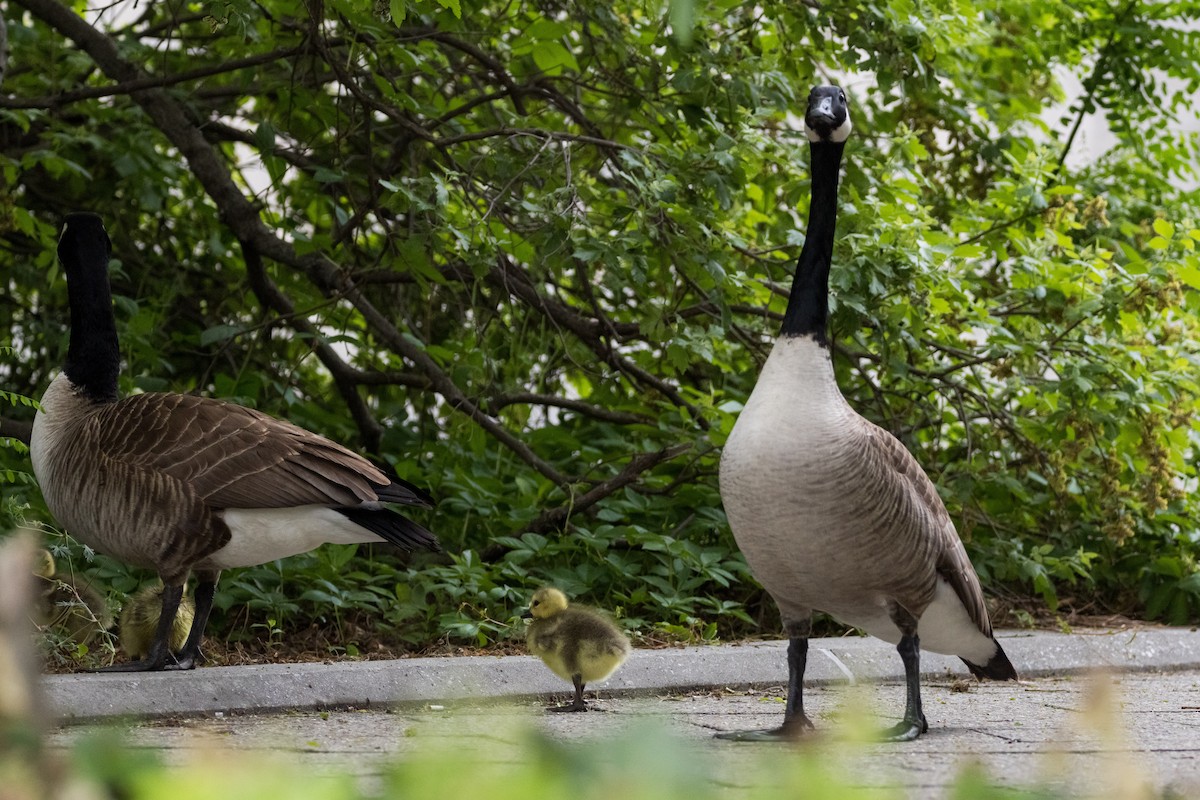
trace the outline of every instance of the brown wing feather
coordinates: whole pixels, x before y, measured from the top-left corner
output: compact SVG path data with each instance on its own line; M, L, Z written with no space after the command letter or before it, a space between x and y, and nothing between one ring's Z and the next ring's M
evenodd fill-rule
M149 393L131 396L103 408L91 421L99 428L93 441L104 442L107 457L114 461L135 464L161 472L183 482L211 508L276 508L310 504L353 505L379 499L376 490L391 483L389 478L366 459L321 436L249 408L218 400L188 395Z
M938 574L948 582L967 610L972 620L983 634L991 637L992 629L980 583L953 523L934 485L917 461L898 439L885 430L867 422L874 429L872 439L878 455L902 478L912 493L932 516L931 534L935 537L936 569Z

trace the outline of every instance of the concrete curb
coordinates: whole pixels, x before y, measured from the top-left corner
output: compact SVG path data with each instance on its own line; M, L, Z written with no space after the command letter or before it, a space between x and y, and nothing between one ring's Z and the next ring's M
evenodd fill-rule
M222 713L381 706L523 698L568 693L571 689L531 656L482 656L359 662L287 664L203 668L187 673L125 673L50 675L42 683L53 710L63 721L88 721L107 718L180 716ZM996 634L1019 673L1026 677L1106 669L1116 672L1200 668L1200 631L1183 628L1136 628L1119 630L1083 630L1070 633L1002 631ZM783 685L787 678L784 641L637 651L603 687L606 694L647 694L694 689ZM893 646L872 638L811 639L805 683L822 684L903 679L902 666ZM959 659L923 652L922 673L927 676L968 676Z

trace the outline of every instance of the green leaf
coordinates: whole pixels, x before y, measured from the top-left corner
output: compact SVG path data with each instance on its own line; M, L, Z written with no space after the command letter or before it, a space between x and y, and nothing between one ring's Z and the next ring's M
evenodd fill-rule
M557 75L562 73L564 67L568 67L576 71L580 70L574 55L558 41L543 41L535 45L531 52L534 61L540 70L548 75Z
M1190 264L1181 266L1178 270L1179 279L1192 288L1200 290L1200 266Z
M695 0L669 0L669 19L672 35L680 46L685 48L691 46L695 21Z
M200 334L199 339L199 345L204 346L226 341L245 333L245 329L240 326L225 324L218 324L207 329Z

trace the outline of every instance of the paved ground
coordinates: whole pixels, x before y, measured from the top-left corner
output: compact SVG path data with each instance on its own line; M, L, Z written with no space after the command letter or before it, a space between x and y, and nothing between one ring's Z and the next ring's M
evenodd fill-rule
M52 708L64 719L88 720L127 715L148 716L410 704L505 697L531 698L562 690L562 682L531 656L489 657L485 656L361 662L349 661L197 669L188 673L124 673L52 675L44 681ZM1022 678L1073 673L1098 667L1118 671L1200 668L1200 632L1194 629L1144 627L1122 630L1079 630L1072 633L1003 631L996 634ZM778 685L786 681L785 641L636 651L605 686L610 692L621 694L669 693L687 689ZM810 685L902 679L903 669L894 647L869 636L811 640L805 681ZM967 675L959 659L922 652L921 667L925 676Z
M924 690L930 733L913 743L883 745L848 741L848 731L872 729L900 715L904 688L897 684L819 687L808 691L807 702L820 732L803 747L739 744L712 739L716 730L763 727L777 723L783 701L778 691L691 694L646 698L605 698L598 703L607 713L547 714L539 701L502 701L390 711L297 712L288 714L211 717L139 723L127 730L132 744L159 751L171 763L186 763L222 747L319 771L350 770L368 792L378 788L378 775L392 763L421 754L452 752L454 762L468 770L481 763L500 767L526 761L536 749L530 730L594 751L598 758L621 758L620 739L647 740L636 732L649 724L665 730L679 742L651 739L691 772L725 788L731 797L785 782L796 761L815 754L826 769L845 782L863 787L900 787L906 797L939 796L968 763L980 764L991 780L1012 787L1048 786L1076 796L1129 797L1139 793L1115 791L1119 785L1149 785L1187 797L1200 797L1200 671L1103 677L1040 678L1013 685L929 681ZM73 726L54 733L51 744L64 747L91 727ZM661 758L646 758L641 767L660 771ZM639 770L636 759L622 768Z
M812 640L806 705L820 732L801 747L739 744L712 739L714 731L772 726L782 712L781 684L786 674L782 643L638 652L601 692L606 713L546 714L543 695L567 688L531 657L424 659L383 662L200 669L185 674L50 676L45 685L52 705L81 722L54 732L51 744L63 748L116 713L169 718L131 723L129 740L176 763L208 757L216 748L320 771L350 770L368 791L378 791L389 763L416 763L414 756L451 752L452 773L499 772L535 758L545 741L565 743L582 754L576 763L583 771L607 763L663 779L663 764L671 764L670 780L700 780L731 797L747 797L755 789L794 786L796 764L806 760L833 774L832 780L863 787L897 787L903 797L938 796L968 763L979 763L991 779L1007 786L1049 785L1073 796L1140 797L1143 784L1184 797L1200 797L1200 632L1183 628L1061 634L1005 632L1000 639L1024 678L1021 684L975 683L955 660L922 655L929 734L910 744L865 744L850 731L867 732L897 719L904 703L899 660L892 647L872 639Z

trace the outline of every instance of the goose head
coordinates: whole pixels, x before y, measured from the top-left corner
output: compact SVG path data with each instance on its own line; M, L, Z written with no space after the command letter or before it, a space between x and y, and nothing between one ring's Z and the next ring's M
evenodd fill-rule
M58 253L69 278L85 264L94 262L102 253L106 264L111 255L111 242L100 217L96 214L84 212L69 213L65 219L58 246Z
M536 591L532 597L529 608L522 614L522 618L544 619L564 611L568 606L568 601L564 593L554 587L544 587Z
M810 93L805 118L807 136L812 143L827 142L842 143L848 138L852 128L848 111L848 101L845 93L840 87L828 85L814 87Z

